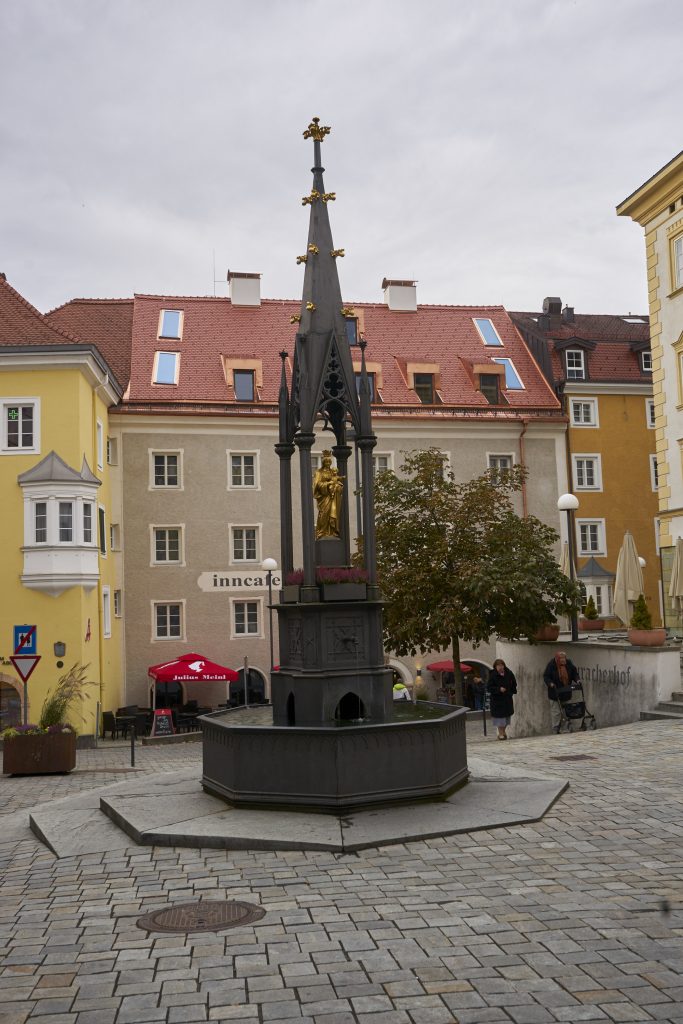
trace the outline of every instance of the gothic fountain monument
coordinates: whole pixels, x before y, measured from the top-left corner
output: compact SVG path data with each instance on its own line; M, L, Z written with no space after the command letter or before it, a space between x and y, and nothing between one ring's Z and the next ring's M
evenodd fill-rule
M281 563L283 580L296 579L282 588L277 606L280 664L271 679L272 725L241 725L239 710L203 719L203 790L238 806L288 807L330 812L445 796L468 778L464 710L442 706L421 707L395 721L391 671L386 667L382 639L382 601L377 583L373 488L371 394L363 339L353 351L360 353L359 387L344 319L352 313L343 306L336 261L345 251L334 249L327 207L336 194L325 192L320 146L330 129L314 118L303 136L314 141L313 186L303 203L311 208L307 252L297 260L305 265L304 285L289 384L287 374L288 353L283 350L279 404L279 440L275 447L280 463ZM355 445L361 466L363 570L352 570L347 465L353 452L349 440ZM303 573L294 573L294 520L292 500L292 457L298 451L301 515L297 519L303 558ZM320 431L331 438L320 468L313 474L311 452Z

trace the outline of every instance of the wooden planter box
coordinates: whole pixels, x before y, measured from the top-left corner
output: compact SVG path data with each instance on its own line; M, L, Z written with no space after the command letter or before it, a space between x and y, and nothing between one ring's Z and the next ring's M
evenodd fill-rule
M284 585L281 590L281 603L295 603L299 601L300 597L300 586L296 584L289 585Z
M666 641L666 630L663 628L656 628L648 630L628 628L628 638L631 644L635 646L663 646Z
M5 738L3 746L3 770L5 774L19 775L67 773L73 770L76 764L76 735L73 731L66 733L23 735Z
M327 602L334 601L365 600L367 597L367 583L341 582L343 583L324 583L320 584L320 588L322 600Z

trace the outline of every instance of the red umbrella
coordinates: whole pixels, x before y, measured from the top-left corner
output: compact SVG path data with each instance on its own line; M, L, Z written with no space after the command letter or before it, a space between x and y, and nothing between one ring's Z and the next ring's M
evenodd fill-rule
M239 674L230 668L215 663L199 654L188 653L172 661L152 666L148 669L148 675L158 683L181 682L230 682L239 680ZM156 685L153 689L153 707L156 707Z
M454 672L454 662L451 660L444 660L427 664L426 668L431 671L436 672ZM468 672L472 670L472 667L468 664L460 663L460 670L463 672Z

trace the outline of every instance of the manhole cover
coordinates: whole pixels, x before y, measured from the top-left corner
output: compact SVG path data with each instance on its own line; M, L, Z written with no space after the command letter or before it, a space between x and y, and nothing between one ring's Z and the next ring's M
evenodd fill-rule
M552 759L563 761L575 761L596 760L596 757L590 755L580 754L573 755L568 755L560 756L556 755L552 756Z
M182 933L204 931L216 931L252 923L264 917L266 912L261 907L238 901L201 901L197 903L175 905L154 911L138 919L137 926L148 931L154 931Z

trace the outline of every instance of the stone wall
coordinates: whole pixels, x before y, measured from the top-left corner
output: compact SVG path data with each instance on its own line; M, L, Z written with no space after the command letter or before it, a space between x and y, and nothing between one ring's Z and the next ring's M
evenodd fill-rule
M641 711L650 710L661 700L669 700L672 691L680 689L680 652L677 647L644 648L610 642L569 642L530 644L523 642L497 641L497 656L503 659L516 676L518 691L515 701L515 711L509 733L513 737L548 734L551 730L550 703L543 680L544 669L559 648L563 650L579 669L588 710L594 715L600 728L639 721Z

